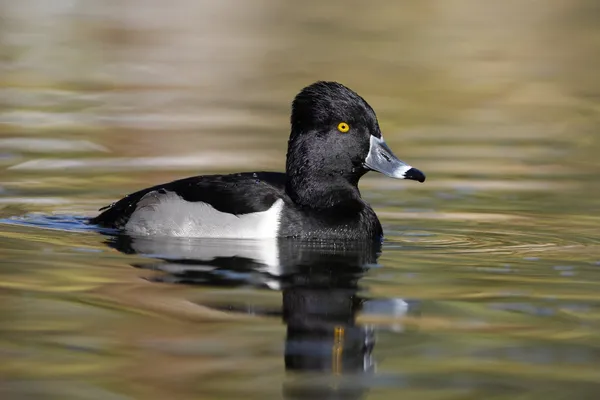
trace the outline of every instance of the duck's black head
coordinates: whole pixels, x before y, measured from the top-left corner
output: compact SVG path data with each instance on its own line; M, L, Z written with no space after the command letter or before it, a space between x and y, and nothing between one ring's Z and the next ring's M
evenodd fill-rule
M370 170L374 170L394 178L415 180L422 182L426 179L423 173L399 160L385 144L374 110L361 96L340 83L320 81L306 87L297 95L292 104L291 125L291 133L288 145L286 172L288 177L288 192L296 202L305 203L320 201L336 203L335 193L346 190L348 185L356 188L360 177Z

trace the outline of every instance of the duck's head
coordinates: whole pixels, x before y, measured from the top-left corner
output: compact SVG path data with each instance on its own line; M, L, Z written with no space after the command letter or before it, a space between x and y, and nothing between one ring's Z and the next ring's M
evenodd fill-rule
M335 82L326 82L320 81L306 87L297 95L292 104L291 133L288 147L287 172L290 177L310 175L317 179L325 179L329 177L345 177L347 181L356 184L362 175L371 170L376 171L393 178L415 180L424 183L426 175L397 158L384 141L374 110L361 96L343 85Z

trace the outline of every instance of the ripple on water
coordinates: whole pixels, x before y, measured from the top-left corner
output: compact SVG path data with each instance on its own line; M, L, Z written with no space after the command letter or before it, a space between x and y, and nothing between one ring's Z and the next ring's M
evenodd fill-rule
M386 236L391 247L422 251L433 251L437 253L477 253L500 254L530 253L542 252L551 250L572 251L586 247L588 251L592 247L597 250L598 240L587 236L565 236L555 229L536 229L515 225L515 226L495 224L486 229L480 226L470 226L454 227L443 224L447 226L437 226L430 231L401 227L388 227ZM527 254L530 258L534 256Z
M113 230L101 229L94 225L90 225L87 223L88 217L69 215L49 215L34 213L33 213L22 216L18 216L2 219L0 219L1 224L13 225L37 228L57 230L72 232L113 232Z
M432 251L440 254L453 253L470 253L511 254L523 252L543 252L549 250L573 250L589 244L598 245L598 241L592 238L562 235L560 231L521 226L528 224L506 225L506 222L512 219L507 215L503 221L502 214L489 214L500 217L485 221L490 222L495 219L500 223L486 229L475 226L464 226L471 221L468 217L466 223L456 227L447 221L454 219L448 218L442 213L441 219L445 224L438 224L430 229L415 229L411 227L394 225L386 227L386 248L422 251ZM64 214L49 215L38 213L31 213L26 215L0 219L0 223L5 224L75 232L89 232L116 233L111 229L100 228L87 223L87 217ZM527 217L523 217L521 221L526 221ZM528 258L535 257L528 253ZM387 215L383 213L382 218ZM504 225L499 224L504 221Z

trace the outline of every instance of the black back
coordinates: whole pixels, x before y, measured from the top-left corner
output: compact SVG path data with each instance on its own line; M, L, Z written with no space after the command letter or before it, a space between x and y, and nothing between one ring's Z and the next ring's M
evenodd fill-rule
M191 202L204 202L209 204L219 211L238 215L268 210L276 200L285 196L285 174L274 172L250 172L227 175L213 175L197 176L178 180L144 189L128 195L119 201L101 209L102 213L89 221L93 224L97 224L105 227L119 229L125 225L135 210L141 198L152 191L156 191L160 194L171 192L177 193L183 200Z

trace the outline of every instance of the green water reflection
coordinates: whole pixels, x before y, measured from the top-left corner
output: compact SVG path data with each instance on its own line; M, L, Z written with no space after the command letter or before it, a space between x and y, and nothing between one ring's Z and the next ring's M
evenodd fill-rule
M366 399L595 398L600 385L600 260L598 155L600 151L599 7L590 0L533 2L426 1L278 2L265 0L244 6L234 2L178 1L176 6L157 1L95 2L0 1L0 218L23 217L0 225L0 397L73 399L276 398L336 393ZM387 238L378 261L358 277L350 295L358 299L406 302L409 313L372 312L368 303L351 315L354 328L373 327L372 368L368 374L300 372L286 369L285 358L289 325L278 312L249 314L240 310L281 310L284 293L259 274L225 274L224 282L183 282L156 260L107 247L107 237L83 228L74 216L93 215L97 208L135 189L193 174L284 168L289 102L299 88L317 79L336 79L358 91L376 108L387 141L398 156L423 170L429 178L423 186L369 175L361 183L361 191L381 218ZM232 304L230 312L215 306Z

